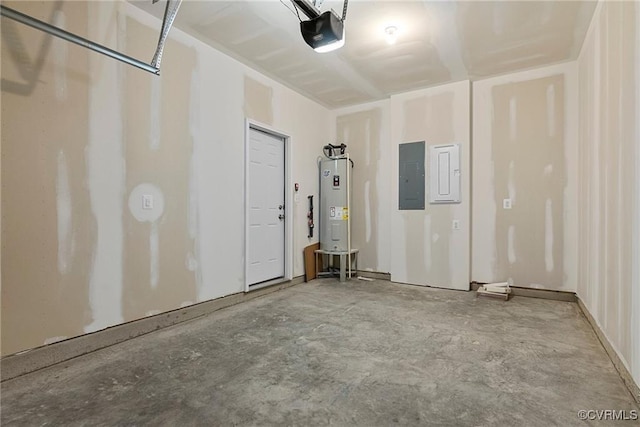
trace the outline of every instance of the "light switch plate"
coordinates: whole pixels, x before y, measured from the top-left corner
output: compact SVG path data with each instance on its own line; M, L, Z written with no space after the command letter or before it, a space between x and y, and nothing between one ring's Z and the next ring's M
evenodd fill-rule
M512 200L509 198L505 199L503 199L503 209L511 209L512 207Z
M453 220L452 223L452 229L455 230L460 230L460 220Z

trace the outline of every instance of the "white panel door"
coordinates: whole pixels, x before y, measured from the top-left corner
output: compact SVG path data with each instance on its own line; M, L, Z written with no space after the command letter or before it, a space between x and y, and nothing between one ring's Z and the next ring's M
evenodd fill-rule
M443 145L431 146L429 151L430 159L430 203L458 203L461 201L460 196L460 188L461 184L459 144Z
M285 144L283 138L250 127L249 143L248 206L248 251L247 282L250 286L271 280L284 277L285 269L284 261L285 247L285 211L284 207L285 195L284 191L285 173Z

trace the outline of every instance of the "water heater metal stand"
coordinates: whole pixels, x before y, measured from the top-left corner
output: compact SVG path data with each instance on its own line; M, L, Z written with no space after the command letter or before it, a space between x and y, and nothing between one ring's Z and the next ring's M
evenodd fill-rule
M357 261L359 249L351 249L351 251L328 251L320 249L314 251L316 259L316 277L328 276L332 276L334 272L328 271L320 271L319 265L321 260L323 266L322 270L325 270L325 264L328 268L332 268L332 260L333 256L339 256L340 274L339 272L340 281L345 282L347 277L352 278L357 274Z

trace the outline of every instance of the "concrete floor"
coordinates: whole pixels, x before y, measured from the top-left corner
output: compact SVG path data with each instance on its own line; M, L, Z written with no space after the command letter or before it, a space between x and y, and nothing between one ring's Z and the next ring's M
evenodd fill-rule
M476 298L476 294L378 282L351 281L344 285L330 278L300 285L111 347L65 363L2 383L2 425L301 425L343 425L386 426L390 425L511 426L585 425L576 414L581 409L638 410L594 333L574 303L516 297L508 302ZM616 425L635 425L631 420Z

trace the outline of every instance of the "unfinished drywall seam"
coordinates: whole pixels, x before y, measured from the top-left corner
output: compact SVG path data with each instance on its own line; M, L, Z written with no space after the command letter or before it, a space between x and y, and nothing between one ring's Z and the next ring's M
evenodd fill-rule
M197 159L199 155L199 151L197 142L200 137L200 122L199 118L200 98L200 92L199 88L200 78L200 62L196 56L196 63L192 71L191 76L189 104L189 132L192 148L192 153L189 165L189 179L188 230L190 238L193 240L193 253L187 253L187 269L195 273L196 289L196 299L201 301L202 291L202 273L200 253L201 236L199 230L199 204Z
M129 209L131 213L138 222L150 222L149 241L149 273L151 289L157 289L159 281L160 263L160 251L158 222L164 213L165 205L164 194L157 186L147 183L141 183L131 191L128 202Z
M516 198L515 174L515 163L512 159L509 163L509 167L507 187L508 198L511 200L511 204L513 205L517 203Z
M58 152L57 167L56 194L58 249L57 255L58 265L58 271L62 274L67 274L69 271L74 248L72 220L72 206L68 167L66 157L62 149Z
M507 240L507 244L508 260L511 265L515 264L517 260L516 256L515 247L515 225L509 225L508 229Z
M555 136L555 88L553 84L549 84L547 88L547 126L548 136L552 137Z
M194 272L196 279L196 290L199 295L201 284L201 275L199 251L198 214L198 203L197 199L198 191L197 189L196 162L194 158L198 154L194 143L193 145L192 154L189 164L189 192L188 219L189 235L194 243L193 252L188 252L186 258L186 265L188 270ZM192 135L192 140L194 139Z
M552 200L548 197L545 203L545 265L546 271L550 273L554 271L553 248L553 225L552 204Z
M95 80L90 90L89 98L89 142L86 150L88 183L91 210L96 222L97 234L90 277L89 294L92 322L84 327L84 332L89 333L123 322L122 308L123 274L123 204L125 180L125 168L123 154L122 82L122 69L117 62L99 55L91 55L89 61L91 73ZM94 39L101 40L104 34L109 34L105 44L116 45L120 51L124 51L124 38L107 33L109 21L102 18L116 12L119 34L124 27L124 16L118 12L118 5L100 2L94 4L90 11L90 30Z
M364 187L364 202L365 208L364 206L365 220L365 240L368 244L371 240L371 214L370 209L371 211L370 194L370 181L366 180Z
M203 156L201 148L206 142L202 134L202 124L199 116L202 106L202 99L200 95L200 87L202 75L201 69L202 63L197 58L191 77L189 104L189 130L192 143L192 155L190 160L189 189L189 233L194 243L194 253L188 255L188 268L195 272L196 288L196 301L200 302L212 298L215 293L212 280L205 281L202 260L203 248L207 243L203 237L201 226L201 209L205 209L199 200L202 196L199 185L201 181L199 162Z
M563 249L562 264L556 264L554 259L554 268L564 271L564 282L566 289L574 292L578 290L579 254L580 250L579 239L579 221L576 219L580 217L579 197L581 181L579 175L580 164L579 123L580 108L578 74L577 61L569 65L569 73L565 73L563 95L567 101L564 104L564 124L557 121L558 113L558 100L559 94L555 85L553 85L553 98L557 100L554 104L553 123L549 123L549 131L553 132L552 138L560 137L559 133L562 129L565 145L564 151L566 183L563 191L562 222L562 228L559 230L554 227L554 233L558 234L567 244ZM544 173L552 177L555 173L555 164L549 164ZM554 250L558 249L554 245Z

